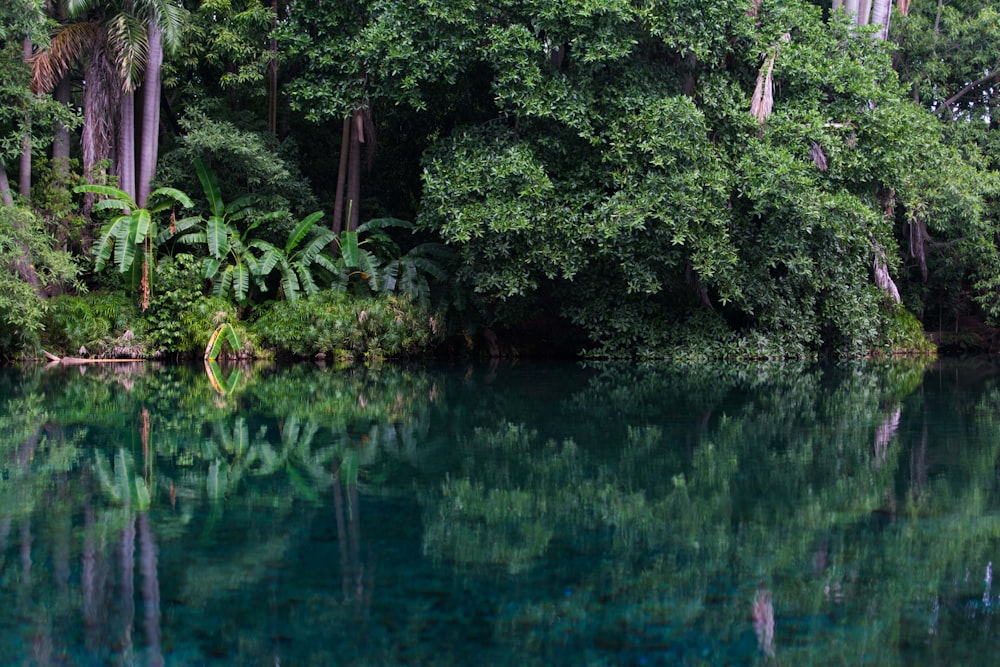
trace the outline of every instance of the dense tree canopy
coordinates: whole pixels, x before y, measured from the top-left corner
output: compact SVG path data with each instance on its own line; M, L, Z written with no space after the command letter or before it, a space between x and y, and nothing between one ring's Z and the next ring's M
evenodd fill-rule
M131 140L145 160L162 154L156 185L199 191L193 163L200 158L216 172L226 202L248 195L247 215L231 228L248 242L247 262L267 263L251 241L284 247L298 220L320 207L338 240L325 251L344 269L317 274L317 286L400 292L401 277L356 264L360 258L391 268L399 256L434 279L435 303L455 333L540 331L603 355L782 357L832 353L853 355L921 345L912 313L930 330L943 330L970 316L982 320L1000 315L996 200L1000 151L995 119L999 60L996 8L982 1L898 3L878 2L862 16L850 4L755 0L697 3L689 0L492 2L355 0L335 3L190 0L182 4L147 2L130 14L114 3L73 3L53 34L63 37L81 18L101 24L106 62L122 51L110 29L135 24L135 46L184 23L183 39L162 63L162 119L149 116ZM75 83L71 103L93 114L94 69L97 51L59 68ZM104 132L127 136L129 121L118 98L134 89L120 65L103 116ZM23 77L24 27L4 17L5 71ZM106 156L124 191L125 158L87 148L100 125L83 125L84 171ZM23 144L23 111L0 119L9 161ZM18 203L44 208L58 187L39 161L37 182L53 184ZM158 252L167 257L185 242L164 218ZM443 242L451 255L406 254L424 241ZM368 219L412 219L416 235L397 225L363 226ZM34 40L34 66L54 60L44 39ZM164 127L158 152L147 147L151 124ZM33 123L33 151L46 146ZM99 210L90 234L99 241ZM114 287L94 274L93 287ZM34 99L22 82L20 100ZM244 298L241 317L254 318Z

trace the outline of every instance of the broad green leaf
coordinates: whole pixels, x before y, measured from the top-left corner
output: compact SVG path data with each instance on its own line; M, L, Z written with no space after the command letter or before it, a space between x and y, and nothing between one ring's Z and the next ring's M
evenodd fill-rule
M351 231L342 231L339 240L341 252L345 265L350 268L357 268L359 265L359 249L358 236L357 232Z
M295 228L291 233L286 243L285 250L286 254L291 254L292 250L299 244L301 240L307 236L318 220L322 218L324 214L322 211L316 211L303 219Z
M202 185L209 204L209 209L213 217L222 218L225 214L226 210L222 198L216 175L206 163L201 158L196 158L194 161L195 168L199 179Z
M222 217L214 215L207 220L206 227L206 237L209 252L211 256L221 260L224 255L229 251L229 237L231 232L228 226Z

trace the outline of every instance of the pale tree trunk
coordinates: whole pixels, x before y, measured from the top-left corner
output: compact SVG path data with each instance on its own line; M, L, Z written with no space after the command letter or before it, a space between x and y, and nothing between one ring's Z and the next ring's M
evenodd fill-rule
M335 235L339 235L343 227L344 192L346 185L348 161L348 154L350 149L351 131L351 117L343 119L342 130L342 137L335 197L332 229Z
M353 114L352 121L347 184L347 205L348 211L347 230L354 231L359 226L361 182L361 144L365 143L363 112L357 109Z
M858 15L856 21L858 26L868 25L871 14L872 4L872 0L860 0L859 4Z
M891 14L892 0L874 0L871 23L873 25L879 26L879 30L875 37L884 42L887 38Z
M136 199L135 148L135 115L134 108L135 94L130 92L122 94L120 105L118 135L117 166L119 181L119 188L128 194L132 199Z
M853 21L856 21L856 18L859 12L859 0L845 0L843 5L843 9L851 16Z
M2 163L0 163L0 203L5 206L13 206L13 200L6 171Z
M273 136L277 136L277 83L278 79L277 56L277 40L273 36L270 42L269 85L268 112L268 125L269 131ZM278 15L279 11L278 4L278 0L272 0L272 32L277 28Z
M30 200L31 190L32 144L30 124L30 119L26 119L22 144L20 163L19 188L20 193L26 200ZM23 41L23 58L25 62L28 62L32 54L32 41L26 37Z
M53 137L52 154L55 170L61 178L67 178L69 171L70 147L70 136L68 128L61 123L57 123ZM61 79L53 94L56 101L69 107L71 92L71 79L67 76Z
M137 187L138 191L137 203L144 208L151 190L158 156L158 145L161 85L160 80L163 57L162 33L158 25L153 21L148 30L149 51L143 89L142 144Z

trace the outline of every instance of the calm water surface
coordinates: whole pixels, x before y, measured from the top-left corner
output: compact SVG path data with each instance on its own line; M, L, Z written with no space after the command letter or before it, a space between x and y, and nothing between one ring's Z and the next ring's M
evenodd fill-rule
M1000 370L988 360L839 365L671 366L548 364L430 366L343 370L310 366L228 369L147 365L0 369L0 665L519 665L858 665L995 664L1000 646L1000 581L993 583L993 563L1000 564Z

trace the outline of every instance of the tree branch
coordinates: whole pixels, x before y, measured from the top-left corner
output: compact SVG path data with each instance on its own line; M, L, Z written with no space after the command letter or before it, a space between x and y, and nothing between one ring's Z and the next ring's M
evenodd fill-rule
M945 109L949 109L951 105L959 100L969 92L975 88L996 78L1000 78L1000 63L997 63L994 67L992 72L970 83L965 86L951 97L944 101L941 105L934 113L941 114Z

